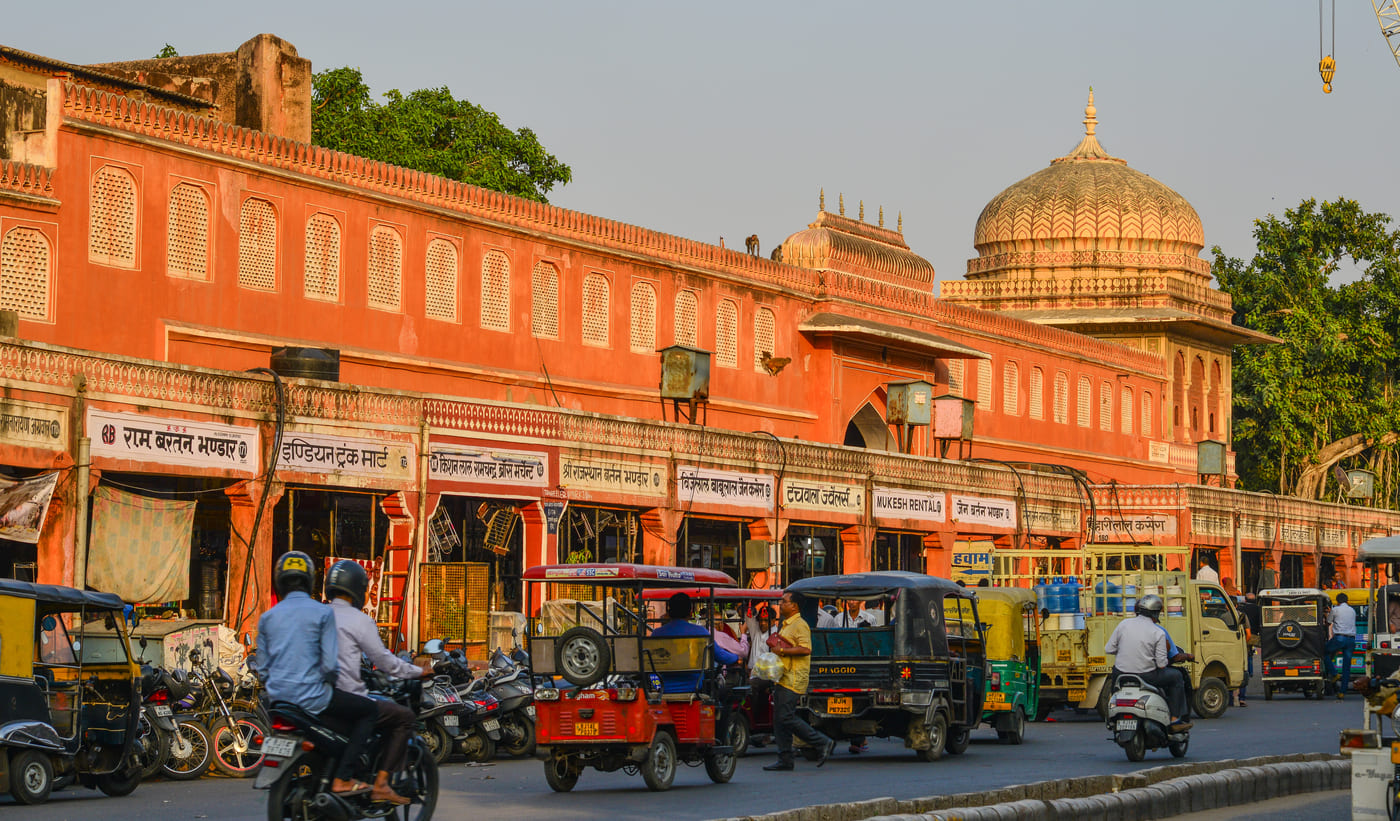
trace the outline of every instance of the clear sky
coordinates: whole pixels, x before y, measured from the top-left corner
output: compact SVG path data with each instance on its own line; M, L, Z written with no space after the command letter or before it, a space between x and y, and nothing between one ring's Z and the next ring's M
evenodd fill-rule
M1041 1L804 2L444 2L120 3L71 0L57 5L26 3L7 8L3 44L79 64L152 57L167 41L183 54L229 51L261 31L287 39L317 70L355 65L376 92L443 86L498 114L509 127L530 126L552 153L572 166L575 181L550 195L554 204L734 248L756 232L764 252L814 219L822 187L830 210L844 192L849 217L863 199L870 223L882 204L890 227L902 211L908 244L935 265L939 280L962 278L979 210L998 192L1070 151L1080 139L1087 89L1093 85L1103 148L1186 196L1203 218L1206 242L1237 258L1253 255L1252 221L1312 198L1350 197L1367 210L1400 216L1400 73L1366 0L1337 1L1334 91L1324 96L1318 74L1319 8L1310 0L1129 2ZM1331 52L1330 0L1326 49Z

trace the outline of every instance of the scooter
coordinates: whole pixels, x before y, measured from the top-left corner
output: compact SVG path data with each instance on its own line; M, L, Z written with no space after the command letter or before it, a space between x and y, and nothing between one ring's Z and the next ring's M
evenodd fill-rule
M1129 761L1138 762L1143 760L1147 751L1168 747L1173 757L1180 758L1186 755L1189 743L1189 730L1177 733L1168 732L1171 720L1165 693L1133 674L1119 673L1109 700L1109 716L1106 727L1112 734L1111 739L1124 750Z
M500 747L505 754L515 757L528 757L533 755L535 747L535 723L534 690L527 667L523 666L497 648L492 654L490 664L484 675L468 683L462 691L464 698L473 698L485 692L499 701L499 717L502 741Z
M501 706L498 700L488 692L470 689L472 676L469 665L459 651L447 652L441 639L433 639L425 643L423 653L431 657L436 681L442 686L453 690L459 701L454 711L443 716L444 720L456 720L456 733L452 733L452 745L471 762L488 762L496 756L498 742L502 741Z

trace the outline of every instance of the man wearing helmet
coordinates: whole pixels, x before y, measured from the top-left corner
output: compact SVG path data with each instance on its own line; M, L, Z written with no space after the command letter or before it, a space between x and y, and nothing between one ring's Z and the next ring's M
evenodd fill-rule
M1184 684L1181 676L1170 667L1169 641L1165 631L1157 624L1163 609L1162 597L1150 593L1139 600L1135 609L1136 617L1123 620L1115 629L1105 645L1105 652L1115 656L1113 672L1115 680L1119 673L1133 674L1162 691L1166 699L1171 718L1170 732L1182 732L1193 726L1185 718L1187 708Z
M431 665L420 667L398 658L382 644L375 621L363 611L369 580L366 570L355 560L343 559L333 564L327 573L325 585L326 598L330 600L338 638L339 672L336 689L368 698L368 691L361 677L361 656L365 657L381 672L399 678L418 678L432 675ZM409 804L409 799L399 796L389 785L390 774L403 769L406 746L416 720L412 711L388 699L374 699L378 712L378 725L384 729L383 760L371 792L372 799L398 805Z
M334 688L339 670L337 631L332 609L310 598L314 585L314 564L310 556L299 551L289 551L276 562L273 584L279 598L278 604L263 613L259 620L257 649L252 665L263 681L270 701L288 703L317 716L337 718L352 724L346 750L339 763L331 788L336 794L357 794L370 791L370 786L354 779L355 768L373 731L377 708L371 699Z

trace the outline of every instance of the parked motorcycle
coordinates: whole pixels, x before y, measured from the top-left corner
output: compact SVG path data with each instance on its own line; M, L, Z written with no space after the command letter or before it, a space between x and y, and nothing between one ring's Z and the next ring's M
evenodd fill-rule
M1189 731L1169 733L1171 719L1167 701L1161 690L1145 682L1138 675L1122 673L1117 676L1109 702L1109 717L1106 725L1112 734L1112 738L1126 753L1128 760L1138 762L1143 760L1147 750L1168 747L1173 757L1180 758L1186 755L1189 743Z
M168 756L159 771L162 776L174 780L192 780L202 777L213 764L213 743L208 729L196 716L182 711L181 704L187 704L186 710L193 707L194 692L182 671L172 671L156 668L159 678L149 699L152 703L172 710L171 719L174 729L167 734Z
M484 674L467 684L463 692L463 698L473 698L482 693L488 694L498 700L501 737L500 751L512 757L528 757L533 755L535 748L535 725L534 688L530 678L528 665L523 665L497 648L492 654L489 667Z
M428 745L436 763L440 764L444 762L463 733L461 726L461 715L464 709L463 703L447 675L438 675L433 679L423 682L421 698L417 714L420 734Z
M213 765L223 774L234 777L253 777L260 767L262 743L269 730L268 724L254 713L235 710L230 703L237 686L230 675L216 665L211 664L198 649L192 649L189 656L195 667L191 675L195 678L193 694L184 703L188 704L193 700L192 712L209 728L213 751Z
M474 676L461 650L446 651L442 640L434 639L425 643L423 653L431 658L434 672L454 685L461 701L461 708L458 714L460 734L456 739L456 749L471 762L484 762L493 760L504 737L504 724L501 719L503 711L501 703L494 693Z

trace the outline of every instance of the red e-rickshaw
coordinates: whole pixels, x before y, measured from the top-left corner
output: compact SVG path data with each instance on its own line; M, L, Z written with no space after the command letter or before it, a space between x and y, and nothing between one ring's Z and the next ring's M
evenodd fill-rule
M669 790L679 764L704 764L707 775L717 784L729 781L737 763L729 737L714 649L713 594L719 589L736 587L733 578L715 570L619 563L534 566L525 571L526 610L530 615L528 646L532 675L549 677L555 685L535 687L537 757L543 758L546 780L554 791L571 791L586 766L607 772L621 769L642 775L649 790ZM694 592L694 604L703 606L707 628L679 623L661 631L681 635L651 635L660 626L649 616L643 593L652 589Z

